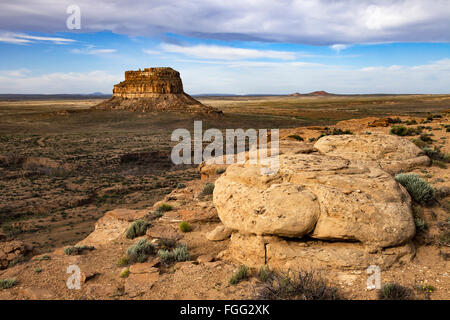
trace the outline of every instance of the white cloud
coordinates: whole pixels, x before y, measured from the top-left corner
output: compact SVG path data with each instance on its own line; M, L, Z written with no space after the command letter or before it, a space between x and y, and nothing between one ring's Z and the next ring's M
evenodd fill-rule
M415 42L450 42L450 0L348 0L344 1L324 0L247 1L237 0L218 1L204 0L189 1L145 0L114 0L77 0L77 5L81 6L81 32L87 32L109 30L121 34L146 36L171 32L185 35L219 39L281 41L323 45L406 41ZM51 1L21 0L3 0L0 15L0 29L21 32L28 30L47 33L67 31L65 22L67 18L66 9L74 1L70 0Z
M227 46L207 45L182 46L173 44L163 43L161 46L162 50L172 53L177 53L198 58L207 59L239 60L247 59L264 58L287 60L293 60L297 57L295 52L269 50L262 50L242 48L232 47Z
M0 70L0 93L10 93L25 94L29 93L40 94L82 93L90 93L99 91L106 93L111 93L114 84L118 83L122 79L123 75L115 75L102 71L94 71L82 73L78 72L60 73L52 73L39 75L35 75L23 69L17 70Z
M195 64L185 64L175 67L181 74L185 90L190 94L211 93L263 94L265 93L284 94L295 92L303 93L320 90L336 93L351 93L355 94L374 93L449 93L450 73L450 59L444 59L425 64L413 66L395 65L384 67L374 67L356 68L352 67L314 64L297 61L273 62L245 61L214 61L210 60ZM53 73L37 75L25 69L0 70L0 93L43 93L47 94L66 93L91 93L96 91L111 93L113 85L123 80L123 73L113 74L103 71L58 73Z
M39 42L50 42L56 44L66 44L76 42L75 40L71 39L56 37L44 37L28 35L28 34L8 32L0 32L0 42L3 42L17 44L27 44Z
M335 44L331 46L330 45L331 49L335 50L339 55L341 51L346 49L349 48L349 45L339 44Z
M80 54L84 54L97 55L113 53L117 52L117 50L115 49L95 49L95 47L91 46L86 47L88 48L80 49L74 49L70 50L71 53Z

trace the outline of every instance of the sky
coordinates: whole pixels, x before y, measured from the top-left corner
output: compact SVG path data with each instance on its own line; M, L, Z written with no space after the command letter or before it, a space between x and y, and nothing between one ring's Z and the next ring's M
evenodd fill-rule
M342 94L385 93L450 93L450 0L265 0L149 0L145 1L137 0L1 0L0 5L0 93L32 94L89 93L98 92L111 93L114 84L124 80L124 71L150 67L171 67L180 72L185 91L190 94L275 94L306 93L319 90Z

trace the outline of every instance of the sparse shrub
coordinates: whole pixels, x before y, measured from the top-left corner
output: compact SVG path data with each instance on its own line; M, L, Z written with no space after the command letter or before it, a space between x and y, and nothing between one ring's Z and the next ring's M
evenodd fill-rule
M390 130L390 134L392 134L400 136L410 136L419 134L421 131L421 129L417 128L410 128L403 126L397 125L393 125Z
M183 183L177 183L176 186L177 189L181 189L186 187L187 186Z
M422 149L428 146L428 144L420 139L415 138L411 140L415 145Z
M313 137L312 137L308 139L309 142L313 142L317 139Z
M82 245L84 246L69 246L64 248L64 253L67 255L77 255L82 253L82 252L87 250L90 251L95 249L95 247L86 245Z
M432 139L430 134L426 134L424 133L419 136L420 140L424 141L425 142L431 142L434 140Z
M440 151L442 150L438 147L435 147L434 149L427 147L423 149L424 152L430 159L435 160L446 162L450 162L450 154L446 153L445 154Z
M434 189L424 180L415 174L406 174L402 173L395 176L395 180L404 186L407 190L411 196L416 202L424 204L430 202L434 197Z
M383 286L378 292L378 299L383 300L407 300L411 298L412 296L412 290L408 288L395 283L387 283L383 285Z
M413 125L417 124L417 121L414 119L410 119L412 120L408 120L404 123L406 123L406 125Z
M249 276L249 272L248 267L244 265L240 265L238 268L238 270L230 277L229 282L232 285L234 285L238 283L243 280L247 279Z
M428 226L424 219L423 219L419 217L415 217L414 221L415 223L416 229L418 229L420 231L425 231L428 227Z
M436 166L440 168L445 169L447 168L447 164L445 162L438 160L432 160L432 165Z
M37 261L51 260L51 257L48 255L44 255L40 257L35 259Z
M289 135L288 137L294 139L298 141L304 141L304 140L301 136L294 134L293 135Z
M127 253L129 260L130 263L134 263L137 262L142 263L146 261L150 255L154 253L155 249L153 245L149 243L146 239L142 239L137 242L137 243L133 245L128 248Z
M204 196L213 194L213 193L215 186L213 183L206 183L201 193L200 192L200 196Z
M171 205L163 203L164 204L162 204L158 207L157 211L162 213L165 212L170 211L174 208Z
M38 274L42 272L42 269L38 267L36 267L35 269L34 267L34 272Z
M14 278L10 278L8 279L0 280L0 289L8 289L13 287L17 285L18 283L18 281Z
M181 222L179 226L180 230L181 231L185 233L186 232L190 232L192 229L189 223L185 221L184 221L182 222Z
M126 233L126 237L129 239L133 239L137 237L145 235L147 229L149 225L148 221L144 219L140 219L135 221L129 226L129 227Z
M259 278L262 282L266 282L273 279L274 275L272 271L271 272L268 266L262 266L259 271Z
M127 278L129 276L130 272L129 268L127 268L121 272L120 277L123 278Z
M339 128L334 128L331 130L327 127L326 129L325 127L325 132L322 132L320 136L317 139L317 140L324 136L331 135L340 135L349 134L353 134L352 131L348 130L343 130Z
M163 248L169 248L171 249L175 247L176 245L176 240L174 239L164 238L160 238L159 241L159 246Z
M322 278L320 274L312 271L300 271L296 276L291 278L287 275L275 274L273 282L272 280L263 285L257 294L257 298L265 300L285 300L289 299L294 300L336 300L340 298L337 288L332 287Z
M182 244L180 244L175 248L171 250L161 249L158 251L158 255L162 261L167 263L174 262L180 262L189 260L190 257L188 249L186 245Z
M427 299L429 299L432 292L433 293L435 291L435 287L431 285L427 285L422 282L424 281L420 281L415 287L417 291L424 294Z
M116 265L119 266L125 266L129 264L129 257L127 256L123 256L121 257L116 261Z

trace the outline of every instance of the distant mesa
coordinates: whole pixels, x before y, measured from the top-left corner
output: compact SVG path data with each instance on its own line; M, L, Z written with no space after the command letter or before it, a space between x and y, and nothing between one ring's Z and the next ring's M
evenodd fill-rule
M94 107L95 109L114 110L123 110L143 112L183 112L217 116L222 115L222 111L204 105L184 92L182 83L179 72L169 67L161 67L157 68L146 68L143 70L125 72L125 80L118 84L114 85L112 98Z
M334 94L329 93L325 91L316 91L309 93L305 94L301 94L297 92L292 94L289 94L289 96L293 96L297 97L302 96L333 96Z
M314 96L328 96L333 95L325 91L315 91L310 93L307 95Z

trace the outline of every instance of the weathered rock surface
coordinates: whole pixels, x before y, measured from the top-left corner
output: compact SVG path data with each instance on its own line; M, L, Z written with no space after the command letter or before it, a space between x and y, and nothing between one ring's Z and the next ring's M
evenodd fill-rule
M408 171L420 166L424 166L430 164L430 159L424 155L422 150L409 140L395 135L375 134L369 135L332 135L323 137L316 142L314 146L318 151L325 155L336 156L346 159L356 161L360 161L369 166L378 166L391 174L403 171Z
M13 240L14 241L0 242L0 269L4 269L8 267L11 263L18 262L31 252L31 248L22 242L23 241Z
M177 111L215 116L223 115L221 111L211 107L202 104L184 92L182 82L179 73L171 68L147 68L143 70L125 72L125 81L114 86L112 98L94 107L94 109L117 110L124 110L145 112L156 111Z
M147 210L114 209L114 210L108 212L96 222L94 231L87 237L78 243L78 245L100 246L105 245L122 237L128 228L131 222L142 218L150 212Z
M309 154L297 154L295 155L280 155L278 173L274 175L261 175L258 165L231 165L227 170L216 182L214 192L214 202L221 220L225 226L243 233L253 233L259 235L273 235L297 238L307 235L318 239L359 241L371 246L380 247L394 246L405 243L414 235L415 229L410 206L410 196L390 175L378 168L368 168L341 158Z
M404 245L385 249L372 253L360 243L338 242L296 241L287 241L279 237L267 236L245 235L238 233L234 233L231 238L230 246L227 253L235 260L250 267L258 268L265 265L278 270L307 270L312 267L313 268L364 269L371 265L376 265L382 268L388 268L394 265L408 262L414 257L415 251L414 246L409 242Z

